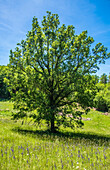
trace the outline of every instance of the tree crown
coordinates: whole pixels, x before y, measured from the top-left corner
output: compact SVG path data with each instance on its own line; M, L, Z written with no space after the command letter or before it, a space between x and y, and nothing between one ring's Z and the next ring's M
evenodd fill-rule
M90 77L87 77L88 74L96 72L98 68L98 63L104 63L106 59L110 57L110 54L107 54L107 49L100 43L96 44L96 45L91 51L91 45L94 41L93 38L87 35L87 31L83 31L80 35L75 35L75 30L72 25L66 26L64 24L60 26L59 18L57 14L51 14L51 12L47 12L47 16L44 16L42 22L42 26L40 26L36 17L33 18L32 25L32 30L28 32L26 39L21 41L16 48L14 52L11 49L10 54L10 64L9 64L11 72L10 77L10 85L15 101L17 101L16 107L25 111L28 110L32 110L37 108L37 112L39 113L38 119L44 118L48 121L51 121L51 126L55 120L59 123L58 112L63 111L63 116L60 118L69 126L64 115L67 114L71 113L75 121L76 115L82 116L80 112L71 111L74 104L76 102L86 106L88 102L82 102L86 100L81 100L81 94L84 99L84 89L90 86L87 80L91 82ZM88 85L86 86L82 88L83 83L84 84ZM82 121L77 121L78 123ZM78 95L80 91L80 95Z

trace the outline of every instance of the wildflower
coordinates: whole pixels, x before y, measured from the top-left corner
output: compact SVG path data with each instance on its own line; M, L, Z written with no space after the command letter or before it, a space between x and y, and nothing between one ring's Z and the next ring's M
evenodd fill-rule
M94 166L93 162L91 165Z
M73 154L71 153L70 157L73 157Z
M62 164L62 170L63 168L63 162Z
M78 169L80 167L78 166L75 168Z
M84 159L84 158L81 153L81 158Z
M79 155L80 154L80 150L78 150Z
M57 168L55 162L54 164L55 170Z
M28 147L27 149L26 147L27 151L29 151Z
M104 159L106 159L107 158L104 154Z
M11 151L14 152L14 151L11 147Z
M79 159L80 157L80 155L78 154Z

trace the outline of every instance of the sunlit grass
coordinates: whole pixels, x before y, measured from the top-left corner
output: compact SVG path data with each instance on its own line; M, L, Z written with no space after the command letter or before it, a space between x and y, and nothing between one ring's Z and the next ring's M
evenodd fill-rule
M38 128L32 125L33 123L28 124L26 120L22 126L20 120L16 123L11 119L12 103L6 102L0 102L0 110L1 108L0 115L0 170L10 169L31 170L31 169L48 170L56 169L61 170L59 169L72 170L70 169L87 170L109 170L110 168L110 126L109 128L110 122L110 115L106 116L96 111L92 111L86 116L85 114L83 117L92 119L89 121L84 121L85 125L82 129L77 130L73 131L68 128L64 129L62 127L59 133L53 134L48 131L45 126Z
M87 132L92 133L98 134L104 136L110 136L110 114L106 116L107 115L102 115L102 113L97 111L91 110L89 114L88 112L88 114L83 116L83 117L92 119L89 121L84 121L84 125L85 124L83 128L83 131Z

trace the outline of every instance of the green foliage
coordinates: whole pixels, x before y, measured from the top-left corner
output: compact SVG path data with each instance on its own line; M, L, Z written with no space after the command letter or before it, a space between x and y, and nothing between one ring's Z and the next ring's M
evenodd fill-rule
M51 14L51 12L47 12L47 16L44 16L42 22L42 26L39 25L37 18L34 17L32 23L32 30L28 32L26 39L21 41L16 48L14 52L11 49L10 54L10 63L9 65L10 69L9 78L7 82L9 89L14 101L14 108L18 110L14 118L29 116L33 117L36 121L40 122L43 118L47 122L53 132L54 132L56 128L55 126L59 127L60 125L69 126L72 128L76 127L80 127L83 123L80 119L82 112L78 111L77 102L83 107L91 105L92 101L91 96L94 96L95 90L93 86L93 81L91 87L91 80L89 74L97 71L98 67L97 63L104 63L106 59L110 57L110 54L107 54L107 49L100 43L96 44L96 46L91 50L91 45L94 41L93 38L87 35L87 31L83 31L80 35L75 35L75 31L72 25L66 27L63 23L62 27L60 24L58 14ZM34 110L37 112L33 115L29 113Z
M108 80L108 78L106 74L104 72L102 76L101 74L100 81L101 83L106 84L107 84Z
M4 81L4 78L6 78L8 70L8 67L6 66L0 66L0 98L3 99L9 99L10 95L8 90L7 85Z
M105 97L108 110L109 113L110 111L110 83L108 83L105 88L105 90L104 97Z
M108 83L110 83L110 72L108 78Z
M93 105L93 101L95 96L97 92L97 85L96 87L97 81L96 76L92 75L93 76L89 75L84 76L82 77L84 78L77 80L76 88L76 92L75 96L76 102L80 103L83 108L86 108L88 106L92 107Z
M100 93L98 93L95 98L94 100L95 106L97 109L97 110L102 111L108 111L107 104L107 102L103 95Z
M95 97L94 101L94 105L98 110L103 111L109 111L110 109L110 84L109 83L105 85L104 83L98 83L97 85L98 91L96 96Z
M99 82L98 84L97 82L97 88L98 92L101 91L103 91L105 87L105 84Z

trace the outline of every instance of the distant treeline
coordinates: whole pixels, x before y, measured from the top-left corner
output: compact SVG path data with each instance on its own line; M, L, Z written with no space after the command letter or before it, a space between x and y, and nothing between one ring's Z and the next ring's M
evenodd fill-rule
M9 92L8 89L7 85L4 81L5 78L9 78L7 77L8 67L8 66L0 66L0 99L9 99L11 97Z

